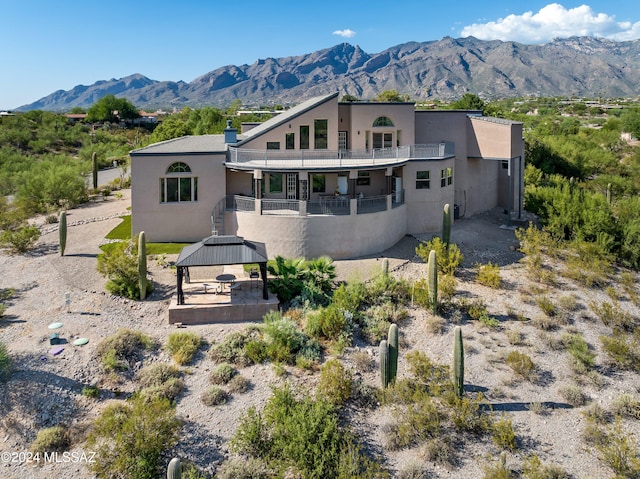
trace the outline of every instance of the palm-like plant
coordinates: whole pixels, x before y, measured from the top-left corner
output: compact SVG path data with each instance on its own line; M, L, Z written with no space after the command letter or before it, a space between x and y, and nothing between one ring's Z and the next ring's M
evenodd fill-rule
M326 294L329 294L333 289L336 276L335 265L330 257L325 256L309 260L304 263L304 268L303 272L304 280L313 282L317 286Z
M267 265L268 272L275 277L268 281L269 290L277 296L281 303L284 303L299 295L302 290L303 284L303 276L302 274L304 262L303 258L291 259L285 258L281 256L276 256L273 263Z

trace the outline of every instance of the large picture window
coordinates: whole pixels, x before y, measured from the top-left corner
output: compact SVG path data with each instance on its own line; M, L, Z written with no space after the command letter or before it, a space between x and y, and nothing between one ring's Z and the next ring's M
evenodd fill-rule
M314 120L314 149L319 150L328 149L328 120L324 119L320 120Z
M193 202L197 201L197 177L191 176L191 170L189 166L182 162L176 162L169 166L166 172L167 176L160 178L160 203L185 202Z

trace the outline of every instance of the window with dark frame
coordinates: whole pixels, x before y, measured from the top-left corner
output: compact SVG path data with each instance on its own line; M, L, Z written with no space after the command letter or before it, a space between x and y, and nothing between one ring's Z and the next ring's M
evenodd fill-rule
M358 176L356 184L360 186L366 186L370 185L370 172L366 171L358 171Z
M325 192L325 188L326 180L325 175L321 175L316 174L312 175L312 192L317 193L323 193Z
M441 187L445 187L452 184L452 169L453 168L450 167L443 169L441 171Z
M314 149L319 150L323 150L328 149L328 120L324 119L314 120Z
M416 189L430 189L430 172L431 171L428 170L424 171L417 171L416 174Z
M285 136L285 148L288 150L295 149L295 134L293 133L286 133Z
M283 175L279 174L269 173L269 193L282 193L283 189Z
M191 170L189 166L182 162L177 162L172 164L167 168L166 173L168 176L160 178L160 203L186 202L193 202L197 201L197 177L185 176L191 174Z
M300 149L309 149L310 147L310 133L309 126L307 125L301 125L300 128Z
M280 148L280 142L267 142L267 146L266 144L267 150L279 150Z

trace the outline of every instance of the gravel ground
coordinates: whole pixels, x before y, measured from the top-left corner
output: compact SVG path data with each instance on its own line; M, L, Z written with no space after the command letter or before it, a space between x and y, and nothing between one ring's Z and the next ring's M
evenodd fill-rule
M123 195L70 211L66 256L57 254L57 225L46 225L41 217L35 221L44 231L36 249L25 256L0 253L0 288L16 288L0 326L0 337L15 358L15 369L8 383L0 385L0 453L27 452L39 429L59 424L68 425L80 439L90 423L105 406L133 389L131 381L115 386L104 379L94 355L96 345L122 327L143 331L163 343L175 327L169 325L167 307L175 286L174 271L152 260L148 263L156 290L144 303L113 297L104 291L105 281L95 269L100 240L119 223L118 217L128 213L129 191L124 189ZM494 409L510 415L519 438L520 450L509 455L508 463L517 469L525 457L534 452L545 462L558 464L577 478L611 477L592 451L586 449L580 436L586 425L581 408L567 408L560 391L577 380L569 370L567 353L549 350L533 323L542 313L528 298L534 287L524 275L513 230L501 227L505 217L497 210L478 217L458 220L452 230L452 239L466 256L456 289L459 297L483 298L491 314L501 319L502 329L490 330L475 323L463 324L467 389L483 392ZM251 404L260 407L269 398L271 386L286 380L312 390L318 377L291 367L279 376L271 365L251 366L240 371L252 383L248 393L235 395L228 404L209 408L201 404L200 395L208 386L208 374L214 366L203 350L185 377L186 391L178 402L177 411L184 422L179 445L171 452L213 472L228 454L227 441L233 435L240 416ZM425 461L420 447L392 453L385 448L385 425L394 420L393 409L351 410L350 417L370 450L383 452L394 477L413 463L421 463L431 478L480 478L488 456L496 458L500 452L488 439L464 443L456 468L447 469ZM571 329L581 332L597 354L602 386L586 382L581 386L593 402L608 408L621 393L637 394L640 384L636 374L610 372L602 358L598 336L609 332L594 320L587 307L588 300L607 301L605 291L585 290L563 279L557 287L543 291L555 301L561 296L574 295L580 308L570 314ZM415 255L415 246L426 237L407 237L381 255L336 262L340 279L366 279L380 270L383 258L388 258L393 274L412 280L425 275L425 266ZM402 350L421 349L437 362L451 363L453 325L446 323L441 333L433 333L428 326L429 313L410 307L408 319L400 324ZM92 478L82 463L51 463L40 467L11 460L0 463L0 475L9 478ZM518 348L533 357L541 378L535 383L517 380L503 362L504 355L515 347L507 340L509 331L518 331L524 340ZM362 345L348 349L340 358L367 384L378 386L377 347ZM500 264L504 287L498 291L473 282L473 265L490 261ZM219 341L229 332L244 328L247 324L224 324L189 327L211 343ZM51 356L48 324L61 321L60 336L67 342L61 355ZM357 370L354 352L364 349L372 358L371 370ZM88 399L80 394L86 384L100 387L100 400ZM545 414L535 414L528 409L531 403L548 404ZM529 321L513 321L505 315L509 309L526 317ZM169 362L171 358L161 349L149 360ZM637 422L623 424L631 436L639 433ZM625 300L621 305L638 317L638 308ZM73 341L81 336L89 339L87 346L73 346ZM407 374L401 353L398 376ZM69 312L64 302L65 292L71 296ZM74 452L84 451L79 440ZM569 326L553 333L560 336Z

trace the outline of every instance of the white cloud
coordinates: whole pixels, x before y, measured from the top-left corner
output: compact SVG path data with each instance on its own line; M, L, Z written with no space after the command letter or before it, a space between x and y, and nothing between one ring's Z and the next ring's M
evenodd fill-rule
M603 13L595 13L590 6L586 5L568 9L557 3L551 3L536 13L528 11L520 15L512 14L498 20L485 23L476 23L464 27L461 32L461 37L472 36L485 40L491 40L516 41L529 44L540 44L548 42L557 37L584 36L604 37L616 40L630 40L640 38L640 22L617 22L614 15L610 15Z
M338 35L344 38L351 38L355 36L357 32L350 30L352 29L346 29L342 30L337 30L331 33L335 34L333 35Z

